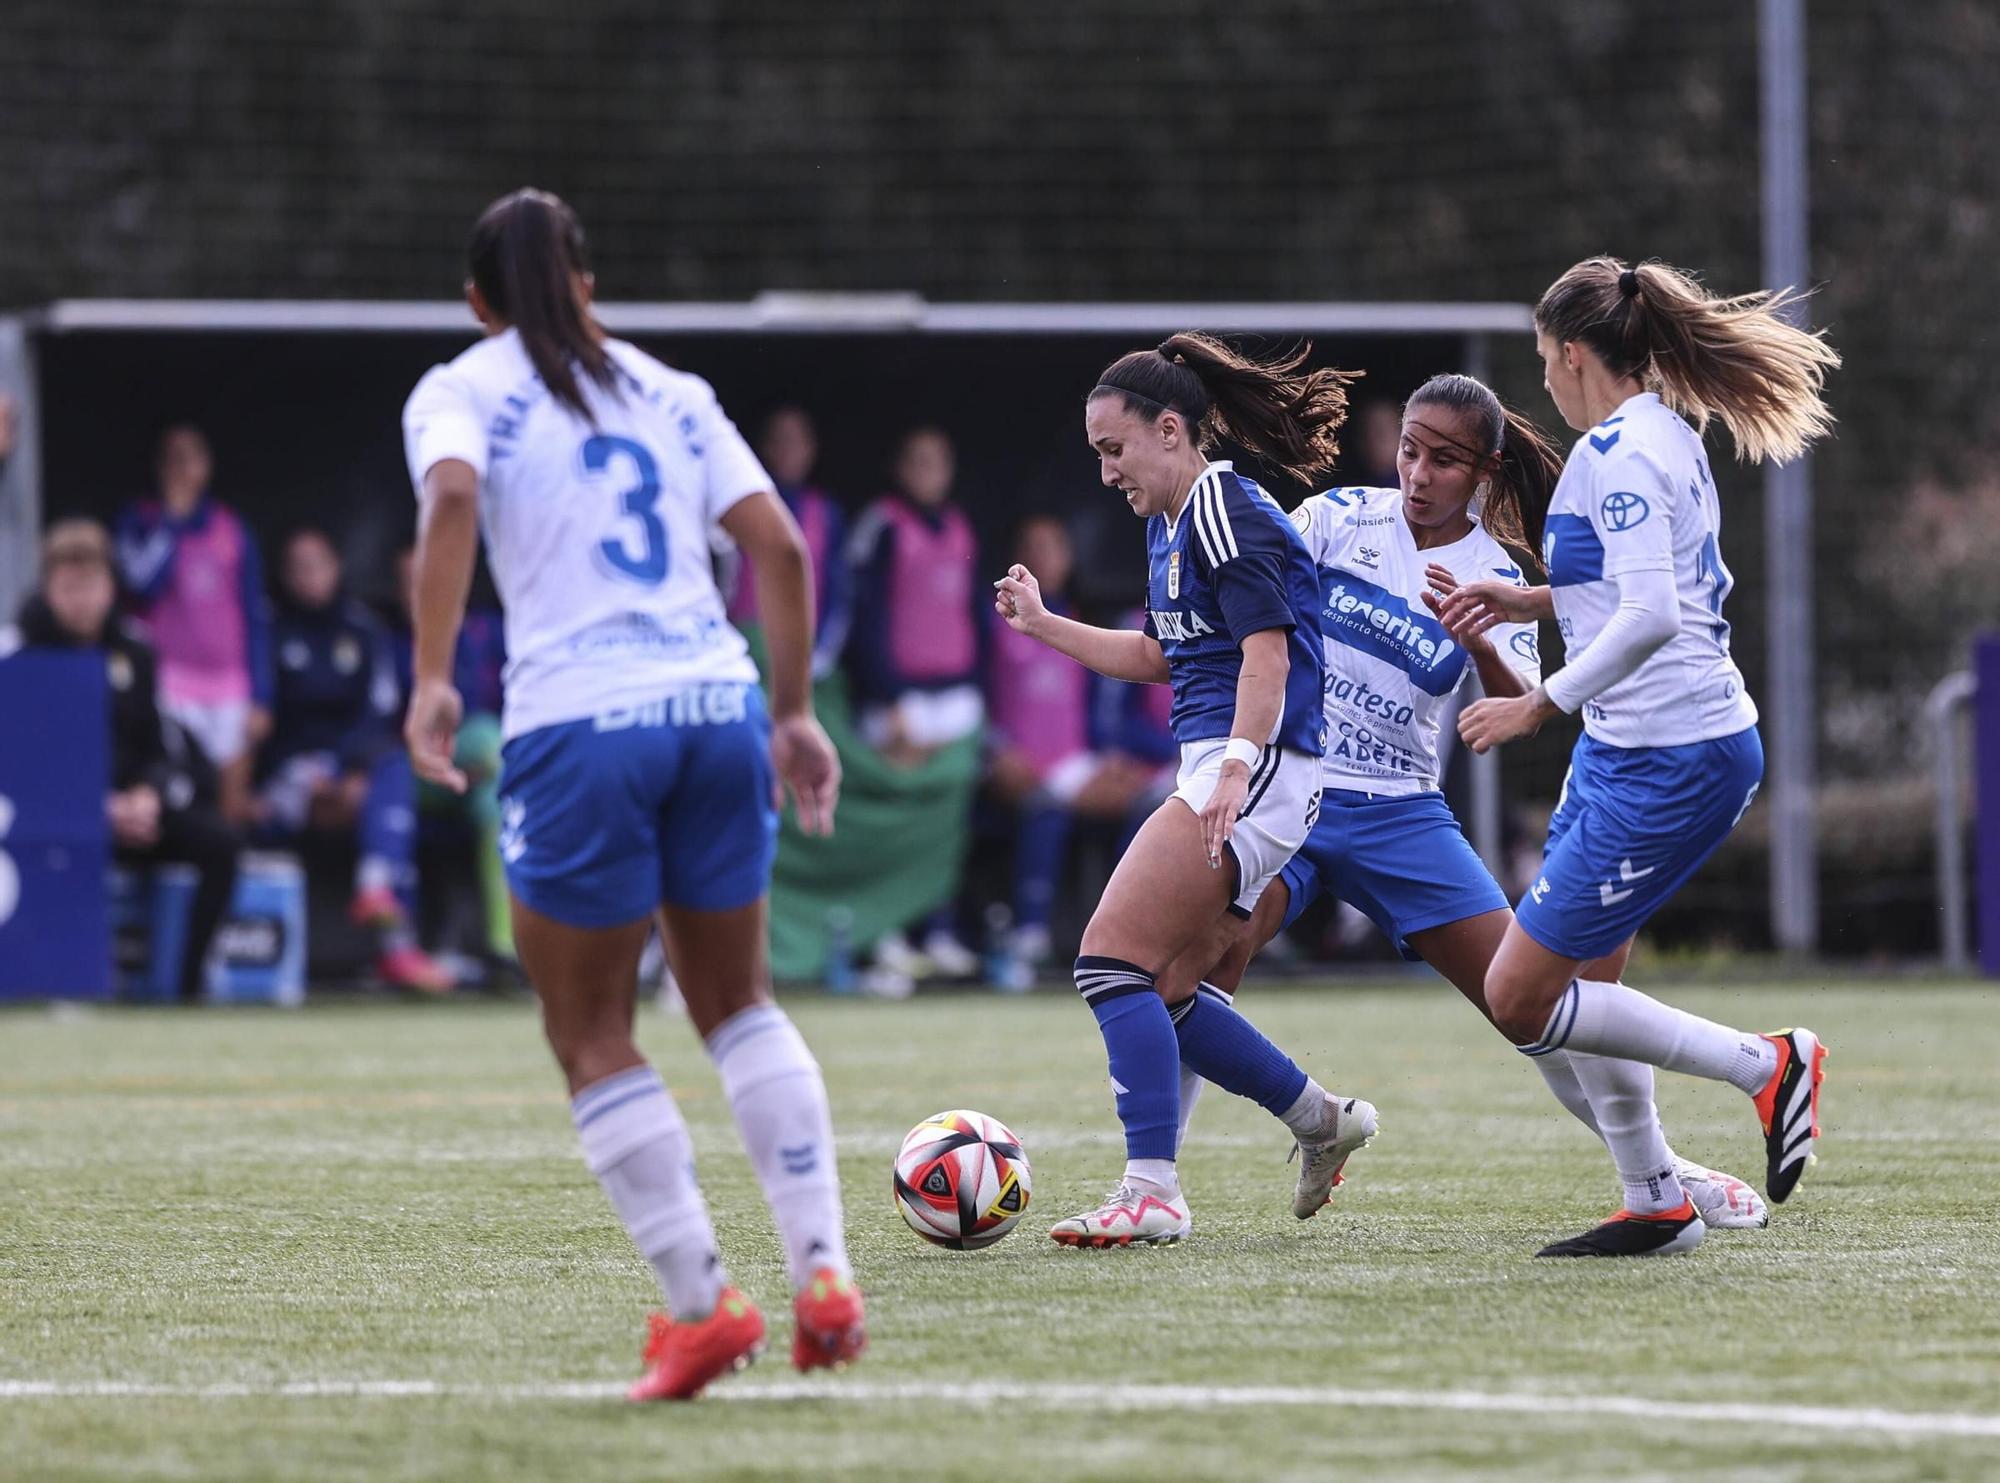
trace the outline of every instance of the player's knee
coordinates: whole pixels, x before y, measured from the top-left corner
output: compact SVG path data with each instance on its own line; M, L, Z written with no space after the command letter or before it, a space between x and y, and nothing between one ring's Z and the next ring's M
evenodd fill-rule
M1495 1026L1515 1045L1529 1045L1539 1039L1547 1022L1548 1012L1528 985L1509 975L1494 970L1488 974L1485 983L1486 1004Z
M639 1057L629 1029L554 1016L545 1016L544 1029L549 1046L572 1089L583 1087L636 1063Z

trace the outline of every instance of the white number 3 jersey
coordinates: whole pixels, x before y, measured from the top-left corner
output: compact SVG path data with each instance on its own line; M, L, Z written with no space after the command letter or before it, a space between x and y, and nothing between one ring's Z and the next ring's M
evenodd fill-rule
M1637 571L1671 572L1678 595L1679 631L1628 676L1581 706L1586 732L1601 742L1623 748L1674 746L1733 735L1756 723L1757 710L1729 653L1730 629L1721 612L1733 584L1719 549L1720 508L1708 461L1694 430L1650 391L1631 398L1575 444L1550 504L1543 554L1558 625L1568 656L1578 655L1600 634L1619 606L1618 577Z
M479 512L487 559L504 606L507 661L503 729L506 737L648 701L692 682L756 680L744 640L727 622L710 564L708 530L737 501L774 485L721 407L707 381L664 365L625 341L606 342L617 388L609 392L578 376L595 425L554 400L539 378L516 332L509 329L424 375L403 412L406 455L420 501L427 472L441 460L462 459L480 475Z

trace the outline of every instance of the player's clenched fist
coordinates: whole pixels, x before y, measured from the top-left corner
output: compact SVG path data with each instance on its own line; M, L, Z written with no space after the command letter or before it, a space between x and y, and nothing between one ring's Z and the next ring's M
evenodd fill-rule
M995 611L1015 630L1033 638L1036 623L1047 614L1037 579L1025 566L1014 564L1005 576L995 582L996 594Z

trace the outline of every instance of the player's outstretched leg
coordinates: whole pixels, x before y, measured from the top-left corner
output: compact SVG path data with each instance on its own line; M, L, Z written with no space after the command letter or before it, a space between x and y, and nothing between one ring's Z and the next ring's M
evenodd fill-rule
M1510 928L1486 980L1487 1001L1498 1025L1530 1057L1561 1049L1632 1061L1732 1084L1752 1098L1765 1133L1767 1160L1766 1192L1773 1203L1783 1203L1814 1159L1825 1049L1811 1030L1795 1029L1766 1035L1740 1031L1673 1008L1619 983L1572 977L1578 961L1558 955L1526 935L1517 923Z
M1206 1079L1259 1103L1285 1123L1296 1139L1292 1155L1302 1162L1292 1201L1295 1217L1306 1220L1326 1205L1340 1182L1348 1158L1374 1138L1378 1119L1371 1103L1327 1092L1233 1008L1233 990L1251 959L1282 927L1292 895L1288 876L1282 875L1268 884L1246 924L1226 916L1170 965L1160 984L1175 1025L1182 1063L1180 1082L1181 1110L1175 1149L1184 1141L1195 1102Z
M1170 1244L1188 1235L1192 1224L1179 1185L1174 1159L1177 1141L1179 1060L1173 1023L1156 990L1153 974L1126 960L1086 954L1077 958L1074 971L1076 986L1091 1009L1105 1041L1118 1116L1125 1129L1128 1156L1124 1177L1098 1207L1056 1223L1050 1238L1067 1246L1094 1247Z
M1234 1009L1231 994L1204 980L1193 995L1170 1007L1183 1067L1202 1078L1258 1103L1279 1118L1293 1132L1301 1165L1292 1210L1298 1219L1309 1219L1328 1203L1349 1157L1374 1138L1377 1127L1377 1110L1364 1100L1330 1094Z

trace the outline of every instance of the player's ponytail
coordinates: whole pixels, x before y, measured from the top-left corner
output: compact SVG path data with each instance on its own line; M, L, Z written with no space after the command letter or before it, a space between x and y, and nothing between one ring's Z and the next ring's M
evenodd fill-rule
M1406 412L1430 404L1470 415L1479 437L1479 448L1466 450L1491 463L1483 477L1488 487L1479 511L1480 524L1497 540L1537 562L1547 510L1563 466L1563 453L1533 422L1504 403L1488 386L1469 375L1446 374L1433 377L1408 398Z
M1795 457L1831 430L1835 419L1820 396L1826 373L1842 364L1840 356L1820 336L1794 327L1780 313L1803 297L1790 289L1731 296L1711 295L1687 273L1653 260L1632 266L1603 255L1575 264L1547 289L1534 312L1537 326L1552 338L1588 345L1615 375L1635 377L1703 431L1712 415L1726 425L1741 457L1754 462Z
M1127 409L1152 421L1169 409L1183 416L1198 447L1205 450L1222 436L1303 484L1315 485L1332 473L1338 458L1337 433L1347 414L1346 386L1361 373L1327 369L1305 370L1310 344L1265 360L1251 358L1210 335L1184 331L1170 336L1155 349L1132 352L1105 369L1092 393L1121 392Z
M470 276L493 313L518 331L524 348L541 379L556 400L586 420L592 419L578 377L579 368L592 383L611 391L616 383L600 329L576 292L575 278L587 270L584 235L576 214L559 198L542 190L522 189L491 203L474 227L468 253Z

